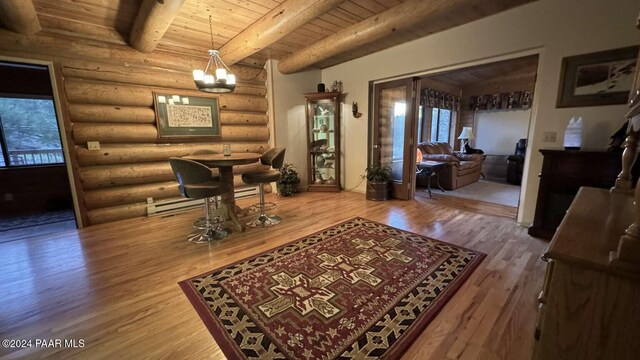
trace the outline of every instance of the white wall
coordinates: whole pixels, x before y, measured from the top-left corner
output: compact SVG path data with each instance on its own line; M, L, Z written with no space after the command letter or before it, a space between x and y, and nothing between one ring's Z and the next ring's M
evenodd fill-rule
M303 94L317 91L317 84L321 82L321 75L320 70L312 70L289 75L283 75L277 71L272 71L273 77L273 104L275 119L275 145L286 147L285 161L293 164L298 168L301 179L301 186L306 188L307 182L307 159L306 155L307 147L306 122L305 113L306 102ZM277 61L270 60L270 69L277 69Z
M531 110L512 110L510 111L485 111L477 112L474 129L475 140L471 141L474 148L482 149L486 155L513 155L517 141L522 138L527 138Z
M609 137L623 123L626 105L555 109L562 57L639 44L640 33L634 26L640 7L637 0L541 0L508 11L329 68L322 70L322 81L329 84L334 80L342 80L346 94L344 107L349 107L352 101L357 101L364 116L358 119L353 118L350 111L344 111L344 165L345 189L355 186L367 162L368 81L402 75L441 71L530 54L539 53L540 57L532 114L527 161L529 167L525 170L518 221L525 224L532 223L538 186L537 175L541 168L542 158L538 151L540 148L561 147L562 132L570 116L582 115L585 120L584 148L605 148ZM543 131L556 131L558 141L554 143L542 143ZM357 189L364 192L364 183Z

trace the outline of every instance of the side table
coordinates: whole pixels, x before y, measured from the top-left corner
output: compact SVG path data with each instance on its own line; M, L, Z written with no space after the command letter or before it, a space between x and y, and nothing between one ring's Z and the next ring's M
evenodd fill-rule
M435 177L437 187L443 192L446 192L441 186L439 182L439 173L450 164L444 162L428 161L417 163L416 172L416 182L422 184L426 184L427 190L431 199L432 198L431 183L432 177Z

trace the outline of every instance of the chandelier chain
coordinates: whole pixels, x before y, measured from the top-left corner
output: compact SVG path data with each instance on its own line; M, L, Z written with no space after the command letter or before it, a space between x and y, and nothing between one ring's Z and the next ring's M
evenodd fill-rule
M211 49L214 49L213 30L212 29L212 17L213 16L209 15L209 21L210 33L211 45Z

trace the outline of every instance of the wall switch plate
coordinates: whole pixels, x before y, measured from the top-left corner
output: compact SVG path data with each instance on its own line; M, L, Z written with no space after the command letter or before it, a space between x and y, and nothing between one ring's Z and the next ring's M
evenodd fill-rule
M88 140L87 145L88 150L100 150L100 143L97 141L89 141Z
M543 142L546 142L551 143L556 142L557 138L557 132L544 132L543 135Z

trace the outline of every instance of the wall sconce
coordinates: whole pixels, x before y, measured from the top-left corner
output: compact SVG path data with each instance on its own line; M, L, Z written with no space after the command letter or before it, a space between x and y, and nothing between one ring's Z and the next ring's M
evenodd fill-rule
M352 112L354 117L356 118L360 118L362 115L362 114L358 112L358 106L357 102L353 102L352 105Z

